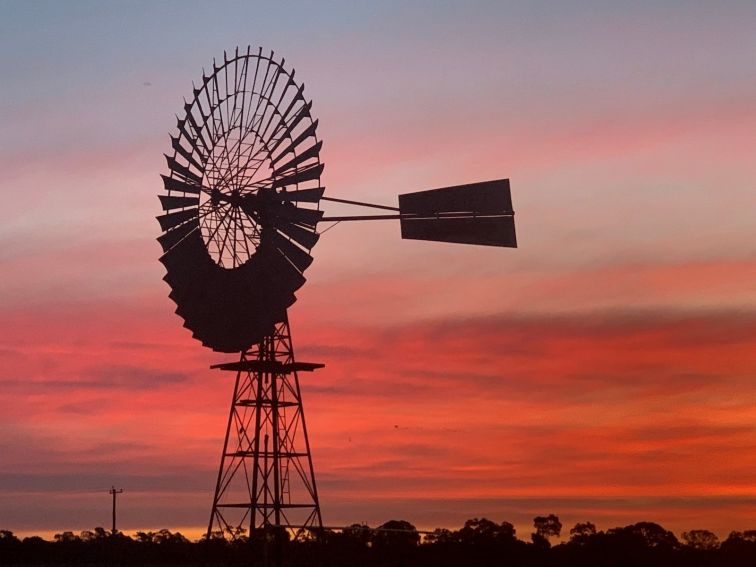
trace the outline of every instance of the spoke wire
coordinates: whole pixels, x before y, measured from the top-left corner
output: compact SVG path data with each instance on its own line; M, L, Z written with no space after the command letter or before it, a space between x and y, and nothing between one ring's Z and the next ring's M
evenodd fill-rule
M337 225L341 223L343 221L336 221L330 226L325 229L317 233L320 235L321 235L327 232L333 228Z

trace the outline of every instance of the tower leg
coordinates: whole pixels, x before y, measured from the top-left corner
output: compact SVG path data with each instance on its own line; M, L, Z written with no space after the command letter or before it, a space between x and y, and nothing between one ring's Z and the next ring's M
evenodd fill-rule
M276 326L275 332L241 355L240 362L218 366L237 373L207 536L235 538L245 534L265 533L280 537L282 529L299 538L308 530L323 527L297 371L297 367L319 367L302 363L295 363L288 322L284 321Z

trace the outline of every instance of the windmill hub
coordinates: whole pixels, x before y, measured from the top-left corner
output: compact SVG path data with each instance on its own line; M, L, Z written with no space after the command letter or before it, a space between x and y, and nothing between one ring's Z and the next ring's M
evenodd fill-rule
M212 187L210 195L210 200L213 208L216 209L218 208L221 202L226 196L216 187Z
M232 207L238 208L242 203L240 191L237 189L233 189L228 197L228 201Z

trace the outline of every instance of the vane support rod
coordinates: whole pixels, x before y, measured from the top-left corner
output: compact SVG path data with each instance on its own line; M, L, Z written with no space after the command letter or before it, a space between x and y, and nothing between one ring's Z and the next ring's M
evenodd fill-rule
M500 213L486 213L464 212L441 212L424 214L414 213L404 213L393 215L369 215L345 216L323 217L320 221L325 222L363 221L364 220L387 220L420 219L455 218L463 219L470 218L497 218L506 217L510 218L514 216L514 211L503 211Z
M392 207L388 206L375 204L356 201L337 198L332 197L322 196L321 200L336 202L341 203L372 208L395 211L400 211L400 209L396 207Z

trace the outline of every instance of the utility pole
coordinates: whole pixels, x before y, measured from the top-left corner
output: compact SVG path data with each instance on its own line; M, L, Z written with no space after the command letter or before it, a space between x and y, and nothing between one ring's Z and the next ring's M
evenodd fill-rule
M117 494L123 493L123 489L116 489L113 485L109 491L112 496L113 505L112 506L112 533L115 534L116 532L116 500Z

